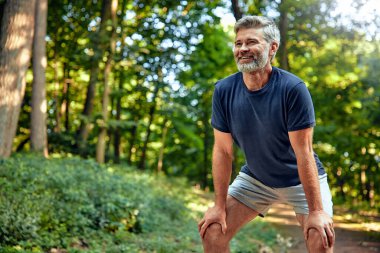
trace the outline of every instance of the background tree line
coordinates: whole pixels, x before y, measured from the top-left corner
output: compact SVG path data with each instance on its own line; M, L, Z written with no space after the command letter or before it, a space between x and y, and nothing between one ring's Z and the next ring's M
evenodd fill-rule
M71 154L94 158L100 163L125 163L141 170L157 171L173 176L184 176L203 187L211 187L211 155L213 139L210 121L213 86L216 81L236 71L232 53L233 32L231 26L221 22L221 13L232 13L236 19L246 14L269 15L277 21L281 32L282 43L274 64L292 72L305 80L312 94L316 111L315 148L327 170L335 198L343 201L368 204L372 208L379 208L380 178L379 169L380 159L379 60L379 32L366 30L369 24L379 25L379 17L375 15L361 22L344 23L339 15L332 12L338 7L336 0L259 0L229 1L119 0L57 1L35 0L1 0L0 5L1 25L0 46L0 156L7 157L13 152L36 151L46 156L50 153ZM241 153L236 151L234 169L237 174L244 160ZM357 1L357 9L364 7L367 1Z

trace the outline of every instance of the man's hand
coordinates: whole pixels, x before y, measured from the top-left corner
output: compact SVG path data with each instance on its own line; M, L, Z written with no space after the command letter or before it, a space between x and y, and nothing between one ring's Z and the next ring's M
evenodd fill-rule
M209 225L216 223L220 224L222 228L222 233L225 234L227 230L226 217L226 212L225 208L221 208L217 206L212 206L214 207L209 208L206 212L203 219L198 223L198 229L201 237L204 238L205 233Z
M331 218L328 214L323 211L314 211L309 213L308 217L304 225L304 236L306 241L308 238L308 234L309 230L313 228L317 230L320 234L323 242L323 246L326 248L332 247L334 245L335 239L335 234L333 226L333 222Z

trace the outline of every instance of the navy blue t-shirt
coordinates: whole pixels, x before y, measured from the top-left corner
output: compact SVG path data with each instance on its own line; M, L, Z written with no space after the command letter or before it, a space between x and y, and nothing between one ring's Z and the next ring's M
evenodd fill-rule
M282 188L300 184L297 167L296 157L290 142L288 132L313 127L315 123L314 109L310 94L304 82L296 76L279 68L273 67L269 81L262 89L250 92L244 83L242 73L238 72L216 83L213 97L211 125L217 130L231 134L235 143L241 148L245 155L246 163L240 170L270 187ZM325 174L324 168L317 155L314 153L319 175Z

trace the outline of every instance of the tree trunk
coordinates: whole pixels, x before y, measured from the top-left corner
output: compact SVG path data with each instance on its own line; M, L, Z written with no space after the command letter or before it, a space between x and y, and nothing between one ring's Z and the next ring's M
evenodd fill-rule
M154 116L156 107L155 102L151 107L149 113L149 122L147 126L146 135L143 145L140 161L138 167L141 170L145 170L146 166L146 157L147 147L148 145L151 132L151 125L153 121Z
M82 153L87 144L88 135L90 130L90 126L88 121L93 111L93 102L95 95L95 91L97 79L98 78L99 68L97 64L99 63L97 60L95 64L95 59L91 60L93 66L91 67L90 74L90 79L89 84L87 89L86 98L84 109L82 115L88 118L84 120L82 120L79 131L79 148L81 153Z
M373 176L371 172L372 162L370 161L365 165L363 165L361 166L362 170L361 177L362 175L362 184L363 184L362 188L362 192L363 200L364 200L369 203L370 203L371 197L371 184Z
M111 59L109 58L106 63L106 65L104 71L104 87L102 101L102 120L101 120L99 125L100 131L98 135L98 139L96 147L96 159L98 163L104 163L105 157L105 150L106 142L107 128L106 126L108 118L108 114L109 92L109 87L108 83L109 75L111 71Z
M54 54L54 60L53 64L54 72L54 89L55 111L55 118L56 122L54 128L54 132L56 133L60 133L61 131L61 119L62 113L61 115L60 107L62 99L60 97L60 84L59 77L58 72L59 74L58 57L58 52L57 54L58 48L57 43L55 43Z
M160 173L162 171L163 163L164 152L166 139L168 128L168 120L169 119L165 118L163 123L162 132L161 145L160 149L158 162L157 167L157 172Z
M242 18L243 14L239 5L239 0L231 0L232 8L233 14L236 20L237 21Z
M134 144L136 140L137 128L138 121L139 120L135 119L135 124L132 128L130 132L131 133L131 137L129 143L129 151L127 161L130 166L132 163L132 156L134 152Z
M3 20L3 15L5 3L7 1L1 1L0 4L0 23L1 25L1 21Z
M344 190L344 186L345 182L344 178L342 174L343 169L340 167L338 167L337 172L337 182L339 190L339 192L338 192L340 197L344 200L346 200L346 198Z
M108 141L106 142L105 161L106 162L108 162L109 159L111 159L111 155L114 141L114 129L110 127L111 128L107 128L106 135L107 137L108 135ZM115 110L115 101L114 99L110 99L111 103L110 108L110 112L114 112ZM114 159L112 159L113 161L114 163ZM115 83L115 80L114 81Z
M48 4L47 0L36 0L35 21L35 32L33 44L33 77L32 100L31 123L31 150L42 153L46 157L48 156L47 139L46 113L47 109L46 94L46 89L45 74L47 62L46 55L46 44L45 40L47 21L47 12Z
M151 133L151 126L154 118L156 107L156 99L158 95L159 89L159 85L156 85L153 95L152 101L154 102L150 108L149 115L149 122L147 126L146 136L144 142L142 150L142 152L139 165L138 168L142 170L145 170L146 161L146 157L147 147L149 142L149 138Z
M30 136L27 136L24 140L19 143L16 149L16 152L18 152L22 151L25 145L29 142L30 138Z
M102 124L100 127L100 132L98 136L98 140L96 148L96 160L100 163L104 163L105 159L105 148L107 132L107 128L106 126L108 118L108 113L109 95L110 91L109 82L109 74L110 76L115 46L115 38L116 18L116 14L118 2L117 0L112 0L111 6L109 6L111 9L112 31L111 30L109 45L109 52L107 61L105 66L104 73L104 86L102 104Z
M100 37L101 38L107 34L106 28L107 22L110 18L111 2L113 0L103 0L102 7L101 21L98 33L93 42L94 46L94 55L91 60L90 75L90 79L89 84L87 89L86 98L84 109L82 115L87 118L87 120L83 120L80 127L79 132L79 148L82 155L87 144L87 141L90 129L90 125L88 121L89 117L92 115L96 84L98 79L99 69L99 62L102 60L105 46L104 47L105 42L101 41Z
M373 208L375 207L375 183L372 179L370 183L369 199L370 207Z
M280 31L281 43L280 47L278 51L279 51L280 62L280 67L285 70L289 71L289 64L287 47L287 43L288 23L288 8L286 5L286 0L282 0L280 6L279 5L280 14L279 29Z
M123 69L121 69L119 73L118 86L118 95L115 97L116 101L116 120L119 122L121 118L121 112L122 108L121 104L123 85L125 79L125 75ZM121 131L120 127L116 126L114 132L114 157L115 163L120 163L121 147ZM125 26L120 26L121 40L121 45L120 46L122 50L121 49L120 57L122 60L124 50L126 33L125 32L123 28ZM121 8L121 12L122 16L118 18L123 22L124 15L126 7L126 0L123 0L122 3Z
M360 168L361 169L360 172L360 195L362 201L364 200L368 200L366 198L366 185L368 180L367 178L366 171L368 167L366 166L368 165L361 165Z
M34 30L35 8L35 0L11 0L4 3L0 31L0 123L0 157L7 157L11 154L13 139L16 132L21 104L25 91L25 74L30 62Z
M119 163L120 161L121 147L121 132L120 127L117 126L115 129L114 134L114 155L115 163ZM121 108L122 110L121 103L121 99L120 92L122 91L123 87L124 78L124 74L121 70L119 80L119 88L118 86L119 93L116 97L116 120L119 121L120 121L121 117Z
M64 115L65 123L65 130L67 134L70 130L70 123L69 119L70 111L70 88L71 84L73 81L71 78L70 80L68 75L67 77L64 81L64 84L62 92L63 92L62 97L63 100L62 101L60 110L60 114L63 115Z

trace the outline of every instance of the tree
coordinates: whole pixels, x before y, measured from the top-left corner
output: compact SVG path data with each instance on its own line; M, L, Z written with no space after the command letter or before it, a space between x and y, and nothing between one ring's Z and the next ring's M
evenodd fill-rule
M0 157L8 157L11 153L13 139L16 132L21 103L25 92L25 74L30 62L34 30L35 10L35 0L9 0L4 3L0 31L0 123Z
M119 94L123 92L123 86L125 79L125 74L123 70L119 71L118 86L116 89L117 91L117 95L112 98L115 100L116 111L115 118L116 122L120 122L121 118L122 103L121 100L122 96L123 95ZM120 163L121 147L121 137L122 135L120 126L115 126L117 127L114 127L113 137L114 145L114 159L115 163ZM123 25L120 25L120 33L122 34L121 39L120 48L124 49L125 45L125 38L126 36ZM126 6L126 1L128 0L123 0L121 4L121 8L120 17L118 15L117 19L121 21L123 21L123 17L125 12ZM122 57L117 57L121 60ZM119 51L123 52L122 50ZM121 55L122 56L122 52Z
M231 5L232 13L234 16L236 20L237 20L241 19L244 15L245 14L254 15L258 15L262 13L262 11L266 6L264 2L267 2L263 0L244 0L241 2L238 0L231 0Z
M287 45L288 25L288 6L286 6L286 0L282 0L279 6L280 15L279 26L280 33L281 43L279 50L278 50L280 60L279 58L280 67L284 69L285 70L289 70L289 65L288 54Z
M334 197L338 197L347 202L356 204L369 203L373 206L377 198L375 197L379 189L376 185L379 166L378 135L378 123L376 124L377 105L376 96L378 96L378 78L370 75L378 75L374 63L378 52L375 47L378 41L366 42L365 34L356 28L363 26L359 23L339 25L338 17L332 17L331 12L336 2L332 0L306 0L301 2L292 0L283 0L279 2L272 2L271 8L279 13L280 19L279 23L281 34L283 52L279 52L280 66L284 68L289 67L292 72L300 77L308 84L315 107L317 125L315 129L315 149L323 162L331 183L332 191L336 193Z
M231 0L231 5L233 14L236 20L238 20L242 18L243 14L239 5L239 0Z
M111 6L112 0L103 0L102 9L101 20L100 25L97 36L94 37L93 44L93 49L94 53L92 59L91 58L90 77L89 84L88 84L85 104L82 115L86 118L82 122L79 130L79 147L82 154L84 151L90 129L89 118L92 115L93 111L95 94L95 90L98 79L99 71L100 69L99 64L102 59L104 55L105 49L108 45L104 40L103 42L104 37L107 37L107 21L110 20L111 10Z
M47 55L48 59L47 74L47 83L55 84L47 90L53 92L52 96L48 93L50 107L48 117L48 127L51 131L49 135L51 144L55 137L61 138L70 138L74 142L69 146L74 146L75 136L71 133L78 128L77 124L72 122L77 120L81 106L77 110L72 108L74 102L83 103L84 98L81 94L86 92L85 88L88 81L78 78L78 74L87 75L87 71L91 68L92 50L94 37L100 36L96 28L98 24L93 21L98 21L101 10L102 1L81 1L81 2L69 0L56 1L50 0L49 5L47 28Z
M31 149L38 152L42 152L46 158L47 155L48 157L47 142L46 111L47 111L46 92L45 76L46 64L46 44L45 40L47 23L47 12L48 4L47 0L36 0L35 19L35 33L33 43L33 79L32 100L31 123L31 134L30 138L31 142Z
M110 18L112 22L111 33L109 36L109 47L107 59L104 70L104 86L102 104L102 124L100 128L96 150L96 160L100 163L104 163L105 159L105 144L107 132L106 126L108 118L109 90L110 90L109 83L109 76L111 72L111 66L115 49L115 39L116 17L116 13L118 4L118 0L112 0L111 5L106 7L110 7Z
M211 162L213 138L213 131L210 122L212 103L212 96L215 83L226 76L226 73L232 73L236 71L236 67L231 49L229 48L228 41L233 42L219 25L205 25L201 28L204 39L198 44L194 53L185 58L191 68L187 71L180 74L179 79L190 92L186 97L188 99L181 99L185 106L190 108L194 117L195 136L192 136L192 141L193 149L199 149L195 153L200 156L192 160L200 162L196 164L197 170L190 168L192 176L205 188L209 186L211 182Z

